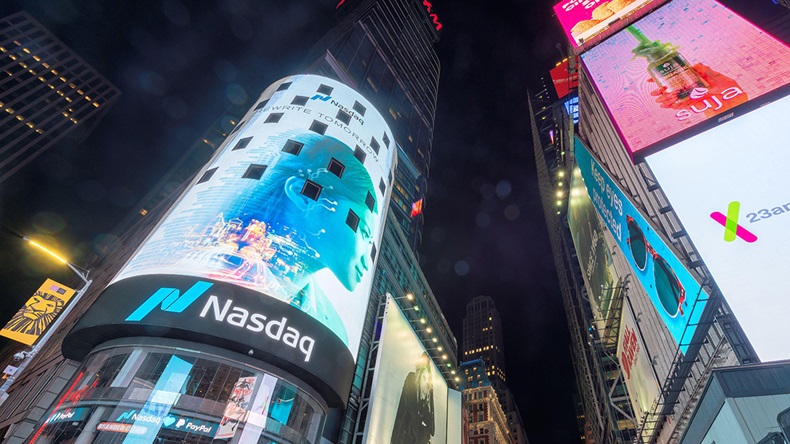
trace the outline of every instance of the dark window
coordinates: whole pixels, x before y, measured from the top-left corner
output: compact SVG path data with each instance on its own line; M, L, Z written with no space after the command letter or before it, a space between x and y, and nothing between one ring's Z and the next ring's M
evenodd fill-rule
M346 224L355 232L357 231L360 219L359 217L353 210L349 209L346 221Z
M379 188L383 196L386 192L386 185L382 178L380 181Z
M266 99L257 104L257 105L254 110L256 111L261 109L264 108L269 101L270 100Z
M241 122L232 130L230 134L232 134L234 133L242 127L245 122Z
M277 88L277 91L281 91L286 90L291 86L291 82L286 82L282 84Z
M322 186L316 183L309 180L306 180L304 185L301 191L301 194L312 199L317 201L322 189Z
M252 137L247 137L239 140L232 150L240 150L246 148L252 139Z
M266 117L264 124L265 123L275 123L279 122L283 115L283 113L273 113Z
M333 88L327 85L323 84L321 84L317 90L318 93L325 95L329 95L333 92Z
M298 156L300 152L304 145L303 143L297 142L291 139L287 140L282 149L282 151L291 154Z
M353 106L354 111L358 112L361 116L364 116L367 108L358 102L356 100Z
M334 158L333 157L330 161L328 168L329 171L337 176L337 177L342 178L342 175L345 167L342 163Z
M377 247L376 249L375 243L372 244L371 253L371 258L372 262L375 262L377 251Z
M295 96L291 103L293 105L297 105L302 106L306 105L307 102L309 98L305 96L301 96L297 95L298 96Z
M350 114L347 113L341 110L339 110L336 116L336 118L346 124L350 123L351 118Z
M261 178L267 167L266 165L255 164L251 164L246 171L242 177L242 178L246 178L255 180L259 180Z
M358 159L363 165L366 157L366 153L358 146L356 146L354 152L354 157Z
M369 192L367 192L365 203L371 212L373 211L375 203L375 199L373 195Z
M385 148L389 146L390 142L390 140L386 133L384 133L382 137L383 143L384 141Z
M380 149L380 145L378 141L375 140L375 138L371 138L370 146L374 151L377 155L378 154Z
M311 131L324 135L326 131L328 127L329 126L325 124L314 120L309 129Z
M216 167L206 171L197 182L198 184L203 183L209 181L216 171L218 167Z

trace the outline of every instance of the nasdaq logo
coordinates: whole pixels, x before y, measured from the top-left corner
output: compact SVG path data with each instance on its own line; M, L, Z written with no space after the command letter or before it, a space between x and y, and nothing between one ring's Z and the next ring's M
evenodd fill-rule
M140 321L151 312L158 307L163 311L173 313L181 313L209 289L214 284L207 282L199 281L181 295L180 289L162 287L154 293L133 312L126 318L126 321Z
M326 95L324 96L320 94L316 94L309 99L311 100L320 100L325 102L332 98L331 97L330 95Z

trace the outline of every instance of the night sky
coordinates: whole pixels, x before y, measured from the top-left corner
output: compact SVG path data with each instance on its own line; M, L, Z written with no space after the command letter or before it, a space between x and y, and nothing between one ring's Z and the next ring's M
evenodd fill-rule
M466 302L480 294L494 297L504 324L508 382L514 392L530 439L534 444L578 442L572 394L575 386L570 358L569 338L538 193L527 107L527 89L539 89L539 79L561 58L556 44L565 41L548 0L495 2L435 0L434 7L444 25L442 39L436 46L442 66L422 244L419 248L421 266L460 344ZM125 2L78 2L44 0L25 2L4 1L0 7L3 16L25 9L124 93L94 132L79 145L60 143L0 186L0 218L2 225L57 246L78 266L110 240L107 235L174 163L229 106L258 96L267 85L295 72L311 45L332 27L335 1L287 2L230 0L218 2L143 1ZM4 323L47 277L77 285L70 272L48 261L10 235L0 234L0 280L3 302L0 322Z

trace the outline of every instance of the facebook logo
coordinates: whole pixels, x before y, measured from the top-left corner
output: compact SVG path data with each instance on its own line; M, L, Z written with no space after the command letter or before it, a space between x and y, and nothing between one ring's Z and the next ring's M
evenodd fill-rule
M133 312L126 319L126 321L139 321L141 320L159 306L162 311L174 313L181 313L190 305L208 290L214 284L207 282L199 281L181 295L180 289L170 288L161 288L154 293Z

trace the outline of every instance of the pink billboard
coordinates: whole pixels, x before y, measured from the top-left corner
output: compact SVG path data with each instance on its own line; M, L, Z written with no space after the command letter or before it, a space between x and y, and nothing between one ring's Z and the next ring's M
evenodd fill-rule
M728 119L767 100L753 101L790 83L790 48L714 0L675 0L652 13L582 55L583 64L589 77L609 111L626 146L634 157L640 157Z
M554 11L570 41L575 48L580 48L591 39L603 33L609 34L623 27L623 19L636 13L645 13L640 9L651 3L660 3L660 0L564 0L554 6Z

